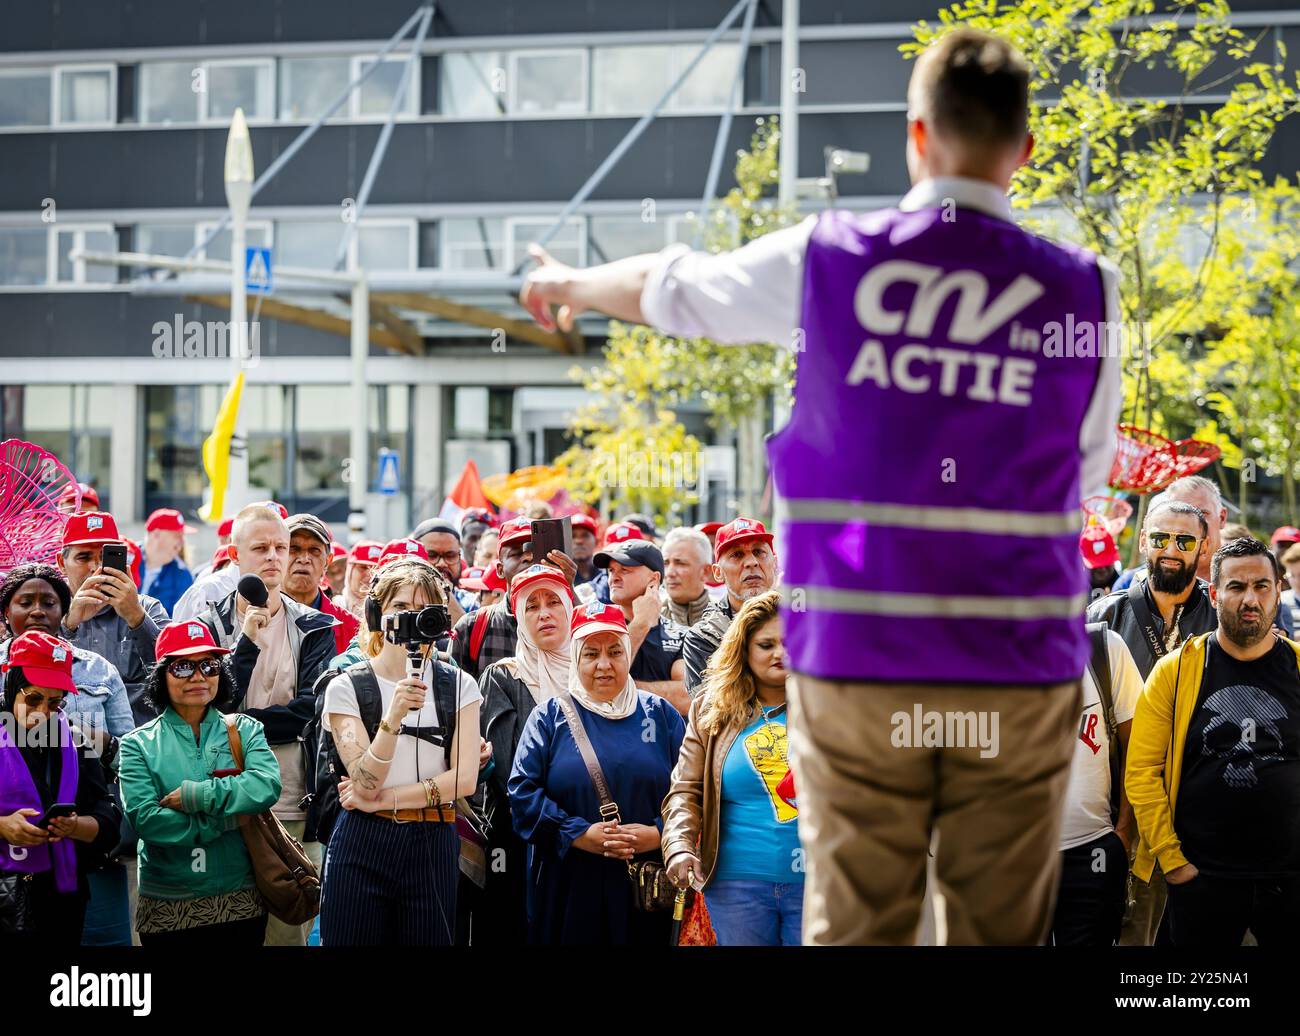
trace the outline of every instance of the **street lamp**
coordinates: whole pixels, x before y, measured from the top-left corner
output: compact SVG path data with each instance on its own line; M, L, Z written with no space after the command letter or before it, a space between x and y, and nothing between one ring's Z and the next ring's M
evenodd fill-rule
M862 175L869 171L870 163L870 155L866 152L853 151L832 146L824 147L825 175L820 177L799 178L796 182L796 197L809 199L824 198L833 206L838 200L838 186L837 179L839 175Z
M231 124L226 147L224 177L226 198L231 211L231 326L227 340L229 344L232 383L240 374L247 351L247 309L245 267L246 224L251 201L254 173L251 139L242 108L236 108ZM242 414L237 412L232 442L226 498L228 511L236 511L246 503L248 493L248 459L243 430Z

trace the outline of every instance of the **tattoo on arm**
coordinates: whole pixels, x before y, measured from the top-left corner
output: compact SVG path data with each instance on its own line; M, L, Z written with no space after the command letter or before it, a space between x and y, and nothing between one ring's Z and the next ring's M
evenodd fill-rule
M358 785L367 790L373 790L379 787L380 782L376 775L366 768L363 763L358 763L353 779Z

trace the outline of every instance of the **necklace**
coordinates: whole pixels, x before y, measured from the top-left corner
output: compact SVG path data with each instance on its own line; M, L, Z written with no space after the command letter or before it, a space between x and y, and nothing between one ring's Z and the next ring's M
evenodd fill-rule
M763 707L760 701L759 705L760 715L772 739L774 748L778 751L783 764L788 771L789 766L786 747L779 738L769 717L769 710ZM786 702L771 708L770 713L782 712L786 707Z

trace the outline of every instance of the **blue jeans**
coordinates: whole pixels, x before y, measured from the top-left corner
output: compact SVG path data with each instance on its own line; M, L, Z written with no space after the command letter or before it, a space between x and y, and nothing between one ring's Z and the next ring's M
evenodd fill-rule
M758 945L779 946L801 945L804 883L777 883L753 880L719 880L711 883L704 894L709 916L720 946Z

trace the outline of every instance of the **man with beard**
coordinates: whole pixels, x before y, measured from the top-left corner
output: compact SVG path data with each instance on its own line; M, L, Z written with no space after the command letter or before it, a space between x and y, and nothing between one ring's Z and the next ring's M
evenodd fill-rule
M465 562L462 552L461 532L455 524L443 518L431 518L423 521L412 531L411 538L420 542L426 549L430 563L445 576L451 587L451 593L448 598L448 608L453 625L469 612L476 610L477 600L473 594L459 589L459 583Z
M1210 575L1210 559L1226 539L1227 510L1218 487L1214 482L1202 476L1186 476L1177 480L1151 499L1148 506L1148 514L1169 501L1189 504L1202 512L1207 518L1207 548L1197 567L1197 577L1208 582ZM1130 583L1146 577L1148 569L1144 566L1122 573L1114 586L1115 591L1126 589Z
M1212 631L1218 622L1205 585L1195 572L1207 550L1211 524L1197 507L1167 498L1152 503L1140 532L1139 547L1150 575L1093 603L1087 610L1088 622L1104 622L1123 638L1144 680L1149 677L1156 664L1189 637ZM1120 945L1151 945L1155 940L1165 905L1165 889L1162 875L1158 871L1148 877L1133 878L1132 905L1121 932Z
M1168 932L1172 945L1237 947L1249 929L1260 946L1293 941L1300 911L1300 647L1271 630L1282 587L1276 563L1266 544L1252 538L1226 543L1212 558L1210 597L1219 617L1216 631L1194 637L1159 662L1149 678L1135 714L1125 782L1142 837L1133 872L1148 879L1158 864L1168 883Z
M333 629L336 654L346 651L360 625L358 618L325 595L321 587L321 579L332 556L332 537L326 524L315 515L304 513L291 516L286 523L290 536L289 560L283 586L285 593L299 603L335 618L339 622Z
M697 623L688 630L683 645L686 691L693 698L699 693L709 662L736 614L746 601L775 587L777 575L777 560L772 548L774 538L758 520L740 517L721 527L716 535L714 575L726 583L726 597L709 605Z

